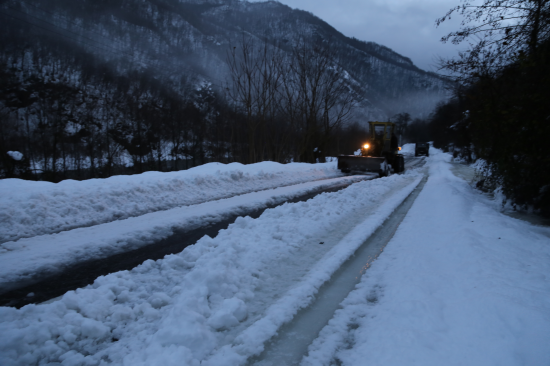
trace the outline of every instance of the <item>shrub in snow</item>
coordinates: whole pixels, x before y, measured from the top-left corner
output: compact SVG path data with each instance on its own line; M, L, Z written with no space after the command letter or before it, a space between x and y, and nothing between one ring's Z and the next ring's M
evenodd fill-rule
M17 151L8 151L7 154L13 159L17 161L19 161L23 159L23 154Z
M29 165L28 161L21 152L15 151L9 151L4 155L0 155L0 178L31 178L28 176L29 172Z

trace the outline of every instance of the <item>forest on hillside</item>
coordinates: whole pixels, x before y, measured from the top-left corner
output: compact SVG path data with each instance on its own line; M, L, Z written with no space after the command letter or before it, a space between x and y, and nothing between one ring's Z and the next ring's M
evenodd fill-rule
M348 38L309 13L294 10L276 2L254 3L226 0L202 2L169 0L128 0L106 1L78 0L7 0L0 3L0 84L0 176L55 181L137 173L149 170L167 171L185 169L212 161L251 163L264 160L317 162L327 157L355 151L366 136L366 121L386 118L405 111L417 116L427 112L440 100L446 97L448 81L418 69L406 58L383 46ZM246 77L253 84L247 89L241 88Z
M457 81L453 98L439 105L428 119L420 120L416 126L424 126L419 132L426 138L434 141L434 146L441 148L468 162L480 159L486 164L476 186L488 192L502 193L515 207L533 209L545 215L550 215L550 156L547 151L548 138L550 134L550 40L550 0L484 0L481 5L465 0L438 21L442 22L452 15L461 14L466 21L464 27L446 36L443 40L458 43L472 38L476 39L469 51L461 54L458 58L442 61L442 68L453 73Z

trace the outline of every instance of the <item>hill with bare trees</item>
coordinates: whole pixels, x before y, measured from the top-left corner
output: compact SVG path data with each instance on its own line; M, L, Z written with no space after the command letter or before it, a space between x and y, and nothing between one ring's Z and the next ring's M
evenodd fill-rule
M307 12L292 9L277 2L251 3L233 0L200 1L182 0L9 0L0 2L0 43L0 177L18 177L56 181L68 178L81 179L142 172L148 170L180 170L212 161L250 163L263 160L312 162L353 150L364 132L364 122L370 119L384 119L404 111L414 116L428 114L437 103L446 97L446 80L417 68L410 60L381 45L346 37L325 22ZM238 89L248 71L249 90ZM242 93L250 93L248 100Z

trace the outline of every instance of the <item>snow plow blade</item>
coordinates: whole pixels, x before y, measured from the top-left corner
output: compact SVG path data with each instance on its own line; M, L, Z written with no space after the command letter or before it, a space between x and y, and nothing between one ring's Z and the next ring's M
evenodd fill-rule
M386 162L386 158L382 157L368 157L347 155L343 155L338 157L338 163L337 168L343 172L348 173L352 171L371 172L379 173L381 176L385 175L387 163Z

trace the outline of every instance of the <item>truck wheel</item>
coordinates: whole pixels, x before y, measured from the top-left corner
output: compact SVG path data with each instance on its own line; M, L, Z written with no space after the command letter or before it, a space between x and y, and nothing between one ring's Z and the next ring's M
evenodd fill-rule
M399 173L404 172L405 168L404 162L404 158L401 156L397 156L396 159L396 172Z

